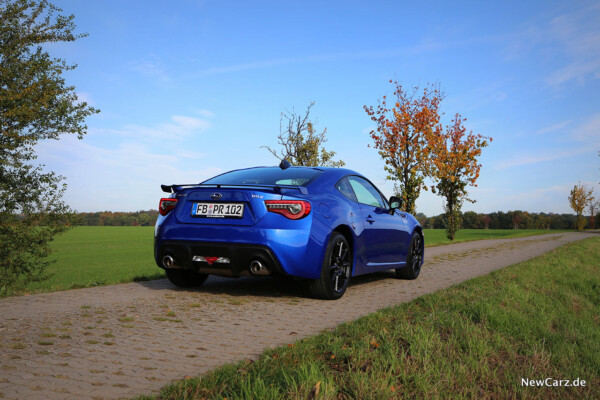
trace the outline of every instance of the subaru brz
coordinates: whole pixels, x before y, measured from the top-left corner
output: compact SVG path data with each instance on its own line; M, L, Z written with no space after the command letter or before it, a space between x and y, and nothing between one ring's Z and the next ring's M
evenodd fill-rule
M157 265L165 270L168 278L174 285L181 287L198 287L211 275L232 277L269 275L293 277L306 282L312 296L323 299L339 299L345 292L351 277L386 270L394 270L397 278L417 279L424 259L424 237L420 224L411 214L401 211L401 200L393 195L388 201L372 182L362 175L349 169L320 167L293 167L284 160L279 167L259 167L229 171L198 184L160 185L171 196L160 199L158 219L155 228L154 254Z

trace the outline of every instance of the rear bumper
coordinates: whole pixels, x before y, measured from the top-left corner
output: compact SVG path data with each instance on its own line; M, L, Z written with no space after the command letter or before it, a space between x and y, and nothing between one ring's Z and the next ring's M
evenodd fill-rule
M329 231L318 219L313 219L311 215L299 220L289 220L278 214L270 213L254 226L187 224L178 223L170 212L166 217L159 217L155 229L155 259L158 266L163 267L162 260L167 250L175 252L172 256L182 267L196 270L203 273L225 276L241 276L249 273L249 266L254 257L262 258L273 273L301 278L319 279ZM201 264L192 261L193 256L225 257L231 260L230 264L207 263Z
M249 266L252 261L259 261L268 268L272 275L287 275L276 256L269 247L258 245L208 242L197 241L165 240L159 243L155 240L155 259L159 267L163 268L162 259L168 255L174 258L175 267L189 269L200 273L232 277L251 275ZM229 263L216 263L210 264L205 261L193 261L193 256L212 257L222 257L228 259Z

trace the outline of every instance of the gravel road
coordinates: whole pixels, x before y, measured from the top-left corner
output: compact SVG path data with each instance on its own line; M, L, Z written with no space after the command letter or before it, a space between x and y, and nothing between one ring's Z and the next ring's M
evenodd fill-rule
M354 279L344 297L337 301L321 301L307 298L296 282L271 278L247 278L233 279L210 277L202 288L191 290L176 289L165 279L10 298L0 300L0 399L105 399L126 398L155 392L171 381L201 374L227 362L256 357L266 348L289 343L385 307L409 301L420 296L540 255L564 244L589 237L594 234L572 232L522 238L474 241L426 249L426 262L417 281L396 280L390 271Z

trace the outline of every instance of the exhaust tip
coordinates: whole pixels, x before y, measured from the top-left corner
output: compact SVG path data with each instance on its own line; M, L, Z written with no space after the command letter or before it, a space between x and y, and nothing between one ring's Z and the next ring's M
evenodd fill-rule
M169 255L165 255L163 258L162 262L164 267L167 268L172 268L174 265L174 261L173 257Z
M250 264L250 272L254 275L268 275L271 273L269 269L259 260L253 260Z

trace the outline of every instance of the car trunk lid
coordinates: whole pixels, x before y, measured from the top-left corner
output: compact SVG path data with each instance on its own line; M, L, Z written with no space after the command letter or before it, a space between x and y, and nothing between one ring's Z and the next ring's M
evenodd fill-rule
M267 211L264 201L281 199L282 195L276 188L221 188L209 187L205 188L197 187L182 190L175 195L179 203L175 210L175 217L180 223L215 225L232 225L251 226L259 222L265 215ZM244 208L240 215L240 206Z

